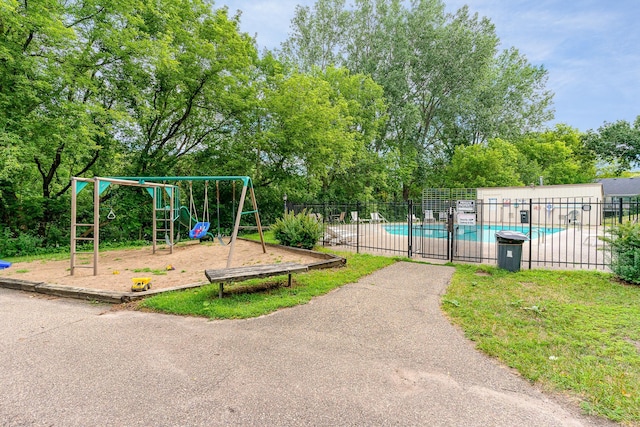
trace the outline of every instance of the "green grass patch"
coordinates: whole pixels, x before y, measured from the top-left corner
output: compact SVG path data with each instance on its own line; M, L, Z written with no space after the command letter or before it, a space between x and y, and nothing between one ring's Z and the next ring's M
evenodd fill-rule
M306 303L313 298L324 294L343 285L355 282L360 278L395 262L393 258L351 253L336 253L347 259L346 267L316 270L294 275L294 284L290 287L284 287L287 276L249 281L225 287L225 297L218 299L218 284L213 284L190 290L163 293L143 300L139 305L143 308L166 313L207 317L216 319L245 318L260 316L284 308ZM253 291L256 287L260 291Z
M604 416L615 421L633 424L640 423L640 287L621 284L610 274L585 271L556 271L534 270L511 273L486 266L458 265L451 285L442 300L442 307L454 322L460 325L468 338L476 342L478 348L517 370L526 378L551 390L568 392L580 399L582 408L588 413Z
M22 256L10 257L2 258L13 263L38 261L42 262L67 260L71 257L69 251L64 252L44 254L32 255Z
M263 232L263 236L266 243L279 244L279 242L275 237L274 232L270 230L268 230ZM255 232L257 233L251 233L242 235L241 237L247 239L256 241L260 241L259 233Z

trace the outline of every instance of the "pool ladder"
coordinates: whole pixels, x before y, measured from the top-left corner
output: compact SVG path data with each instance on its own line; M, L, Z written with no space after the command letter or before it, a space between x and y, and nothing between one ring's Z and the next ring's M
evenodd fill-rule
M546 234L545 230L544 230L539 227L535 227L530 230L527 234L527 236L531 239L533 239L536 233L538 234L537 239L538 237L538 244L545 243L546 243Z

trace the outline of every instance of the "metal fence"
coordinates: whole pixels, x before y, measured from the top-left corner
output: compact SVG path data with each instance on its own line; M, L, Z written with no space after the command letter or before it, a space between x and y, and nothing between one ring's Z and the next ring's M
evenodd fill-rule
M495 234L503 229L524 233L529 239L522 244L521 268L567 268L610 269L610 249L602 237L606 236L610 227L625 221L637 221L640 204L638 200L611 200L604 202L585 198L539 199L519 200L515 203L491 203L481 200L460 200L440 198L438 202L398 202L298 204L288 203L287 209L296 213L304 211L325 224L325 233L321 243L326 246L341 246L341 249L436 260L487 263L495 264L498 259L498 247Z

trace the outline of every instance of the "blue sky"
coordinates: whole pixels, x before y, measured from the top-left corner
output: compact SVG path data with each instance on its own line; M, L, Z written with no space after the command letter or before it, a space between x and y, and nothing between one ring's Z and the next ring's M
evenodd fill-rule
M636 0L444 0L450 13L467 3L471 11L487 17L494 23L503 48L516 47L532 64L544 66L550 76L546 87L554 92L555 120L549 124L565 123L582 131L596 130L606 122L621 120L633 122L640 111L640 3ZM290 21L297 5L313 6L314 0L217 0L216 7L227 5L231 13L242 10L241 30L255 36L260 48L276 48L288 37Z

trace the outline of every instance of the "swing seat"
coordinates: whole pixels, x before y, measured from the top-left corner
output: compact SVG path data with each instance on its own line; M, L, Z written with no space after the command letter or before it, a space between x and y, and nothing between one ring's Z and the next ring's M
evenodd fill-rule
M210 227L210 223L208 222L199 222L195 224L194 229L190 230L189 235L191 239L200 239L204 237L207 233Z

